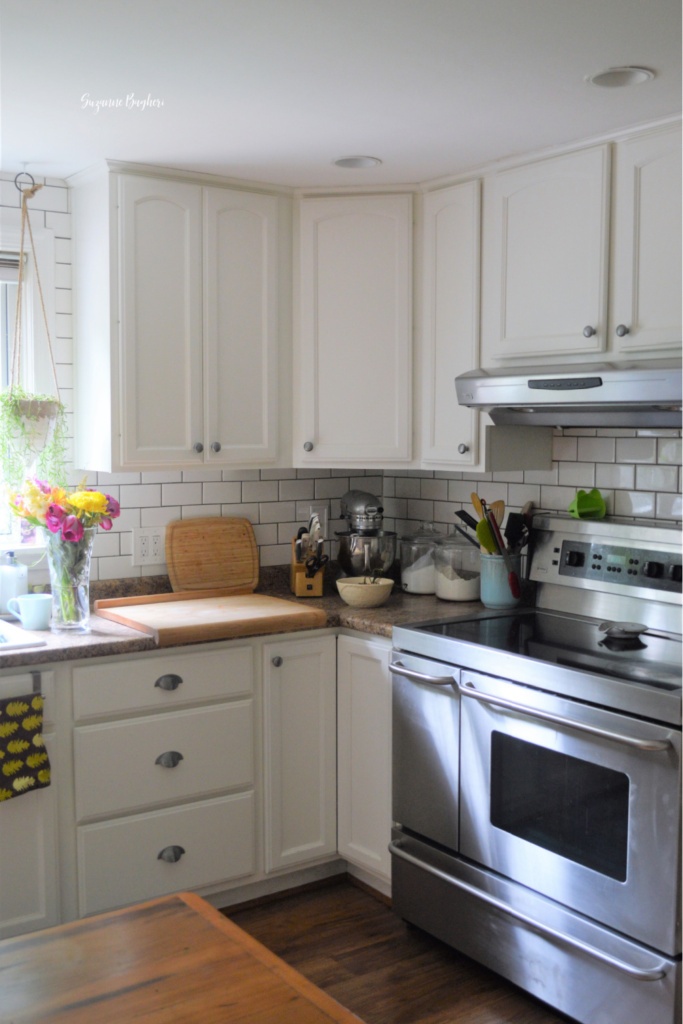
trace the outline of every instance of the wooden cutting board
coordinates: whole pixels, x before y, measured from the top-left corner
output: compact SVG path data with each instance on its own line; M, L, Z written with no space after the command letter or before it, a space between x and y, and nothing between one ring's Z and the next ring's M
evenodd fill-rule
M258 550L252 526L247 519L236 517L199 517L171 522L166 528L165 553L171 586L175 592L214 590L224 592L251 592L257 587L259 575Z
M192 592L128 598L105 599L95 602L95 614L152 635L160 648L177 644L217 640L325 627L327 623L326 613L321 609L303 606L296 602L252 593L237 595L229 591L220 596L212 591Z

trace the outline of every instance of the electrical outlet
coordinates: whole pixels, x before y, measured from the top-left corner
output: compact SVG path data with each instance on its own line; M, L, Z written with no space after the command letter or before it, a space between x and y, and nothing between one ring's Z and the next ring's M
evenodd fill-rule
M133 529L133 544L132 565L165 564L165 527L161 526Z

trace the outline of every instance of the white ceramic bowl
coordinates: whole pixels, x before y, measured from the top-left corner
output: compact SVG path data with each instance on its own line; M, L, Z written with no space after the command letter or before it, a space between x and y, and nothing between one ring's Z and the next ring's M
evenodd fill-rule
M336 583L338 591L343 601L352 607L363 608L377 607L383 605L388 599L391 593L394 581L387 578L376 578L375 583L371 582L371 577L365 576L361 577L350 577L338 579Z

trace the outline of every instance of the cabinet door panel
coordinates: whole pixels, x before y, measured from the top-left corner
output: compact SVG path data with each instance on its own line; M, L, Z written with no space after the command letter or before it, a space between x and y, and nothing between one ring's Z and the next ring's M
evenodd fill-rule
M612 256L613 267L610 336L614 347L623 352L658 349L680 349L681 341L681 130L677 128L618 144L616 148L615 189L615 215ZM628 327L628 333L620 336L615 333L619 324Z
M208 462L239 462L274 459L277 453L276 437L278 420L277 229L278 203L277 198L208 188L205 192L205 349L206 387L205 432ZM218 453L210 446L216 442L221 446Z
M485 356L494 360L538 355L600 352L606 344L607 260L609 217L609 147L602 146L492 175L484 184L483 292L482 333ZM585 337L585 327L594 332Z
M122 460L127 466L193 462L193 446L201 439L202 368L201 363L201 188L184 183L123 176L120 182L120 253L122 356Z
M300 325L298 364L295 368L295 411L299 419L295 433L295 465L359 465L409 459L411 435L411 318L412 266L411 255L412 203L410 195L306 199L301 202ZM312 443L313 449L307 454L302 445Z
M336 687L335 638L327 637L313 641L284 641L264 646L264 703L266 811L266 871L302 864L334 854L336 850ZM280 664L273 664L273 658L282 660Z

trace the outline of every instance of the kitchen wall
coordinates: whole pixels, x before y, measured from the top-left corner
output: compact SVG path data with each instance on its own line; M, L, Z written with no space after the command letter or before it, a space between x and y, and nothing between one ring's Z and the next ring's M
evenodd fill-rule
M475 489L487 500L503 498L509 508L518 509L529 499L539 508L564 511L578 488L600 487L612 515L679 520L683 517L681 494L681 432L581 429L555 432L552 470L541 472L518 472L472 475L429 471L299 470L292 469L227 471L203 470L89 475L88 480L119 499L123 512L110 533L99 532L94 552L92 579L102 580L159 574L163 566L132 567L132 529L165 524L176 518L203 515L234 515L247 517L254 525L262 566L288 564L291 537L308 516L311 503L329 508L329 534L344 527L338 519L340 498L348 489L359 488L383 498L386 528L405 533L428 520L445 532L453 523L456 508L470 508L470 492ZM36 179L45 185L30 204L32 228L46 227L55 234L56 322L53 344L62 399L71 411L73 370L71 298L71 224L68 189L63 181ZM0 174L0 213L3 225L20 223L20 196L14 185L14 175ZM44 566L31 570L32 583L48 580Z

